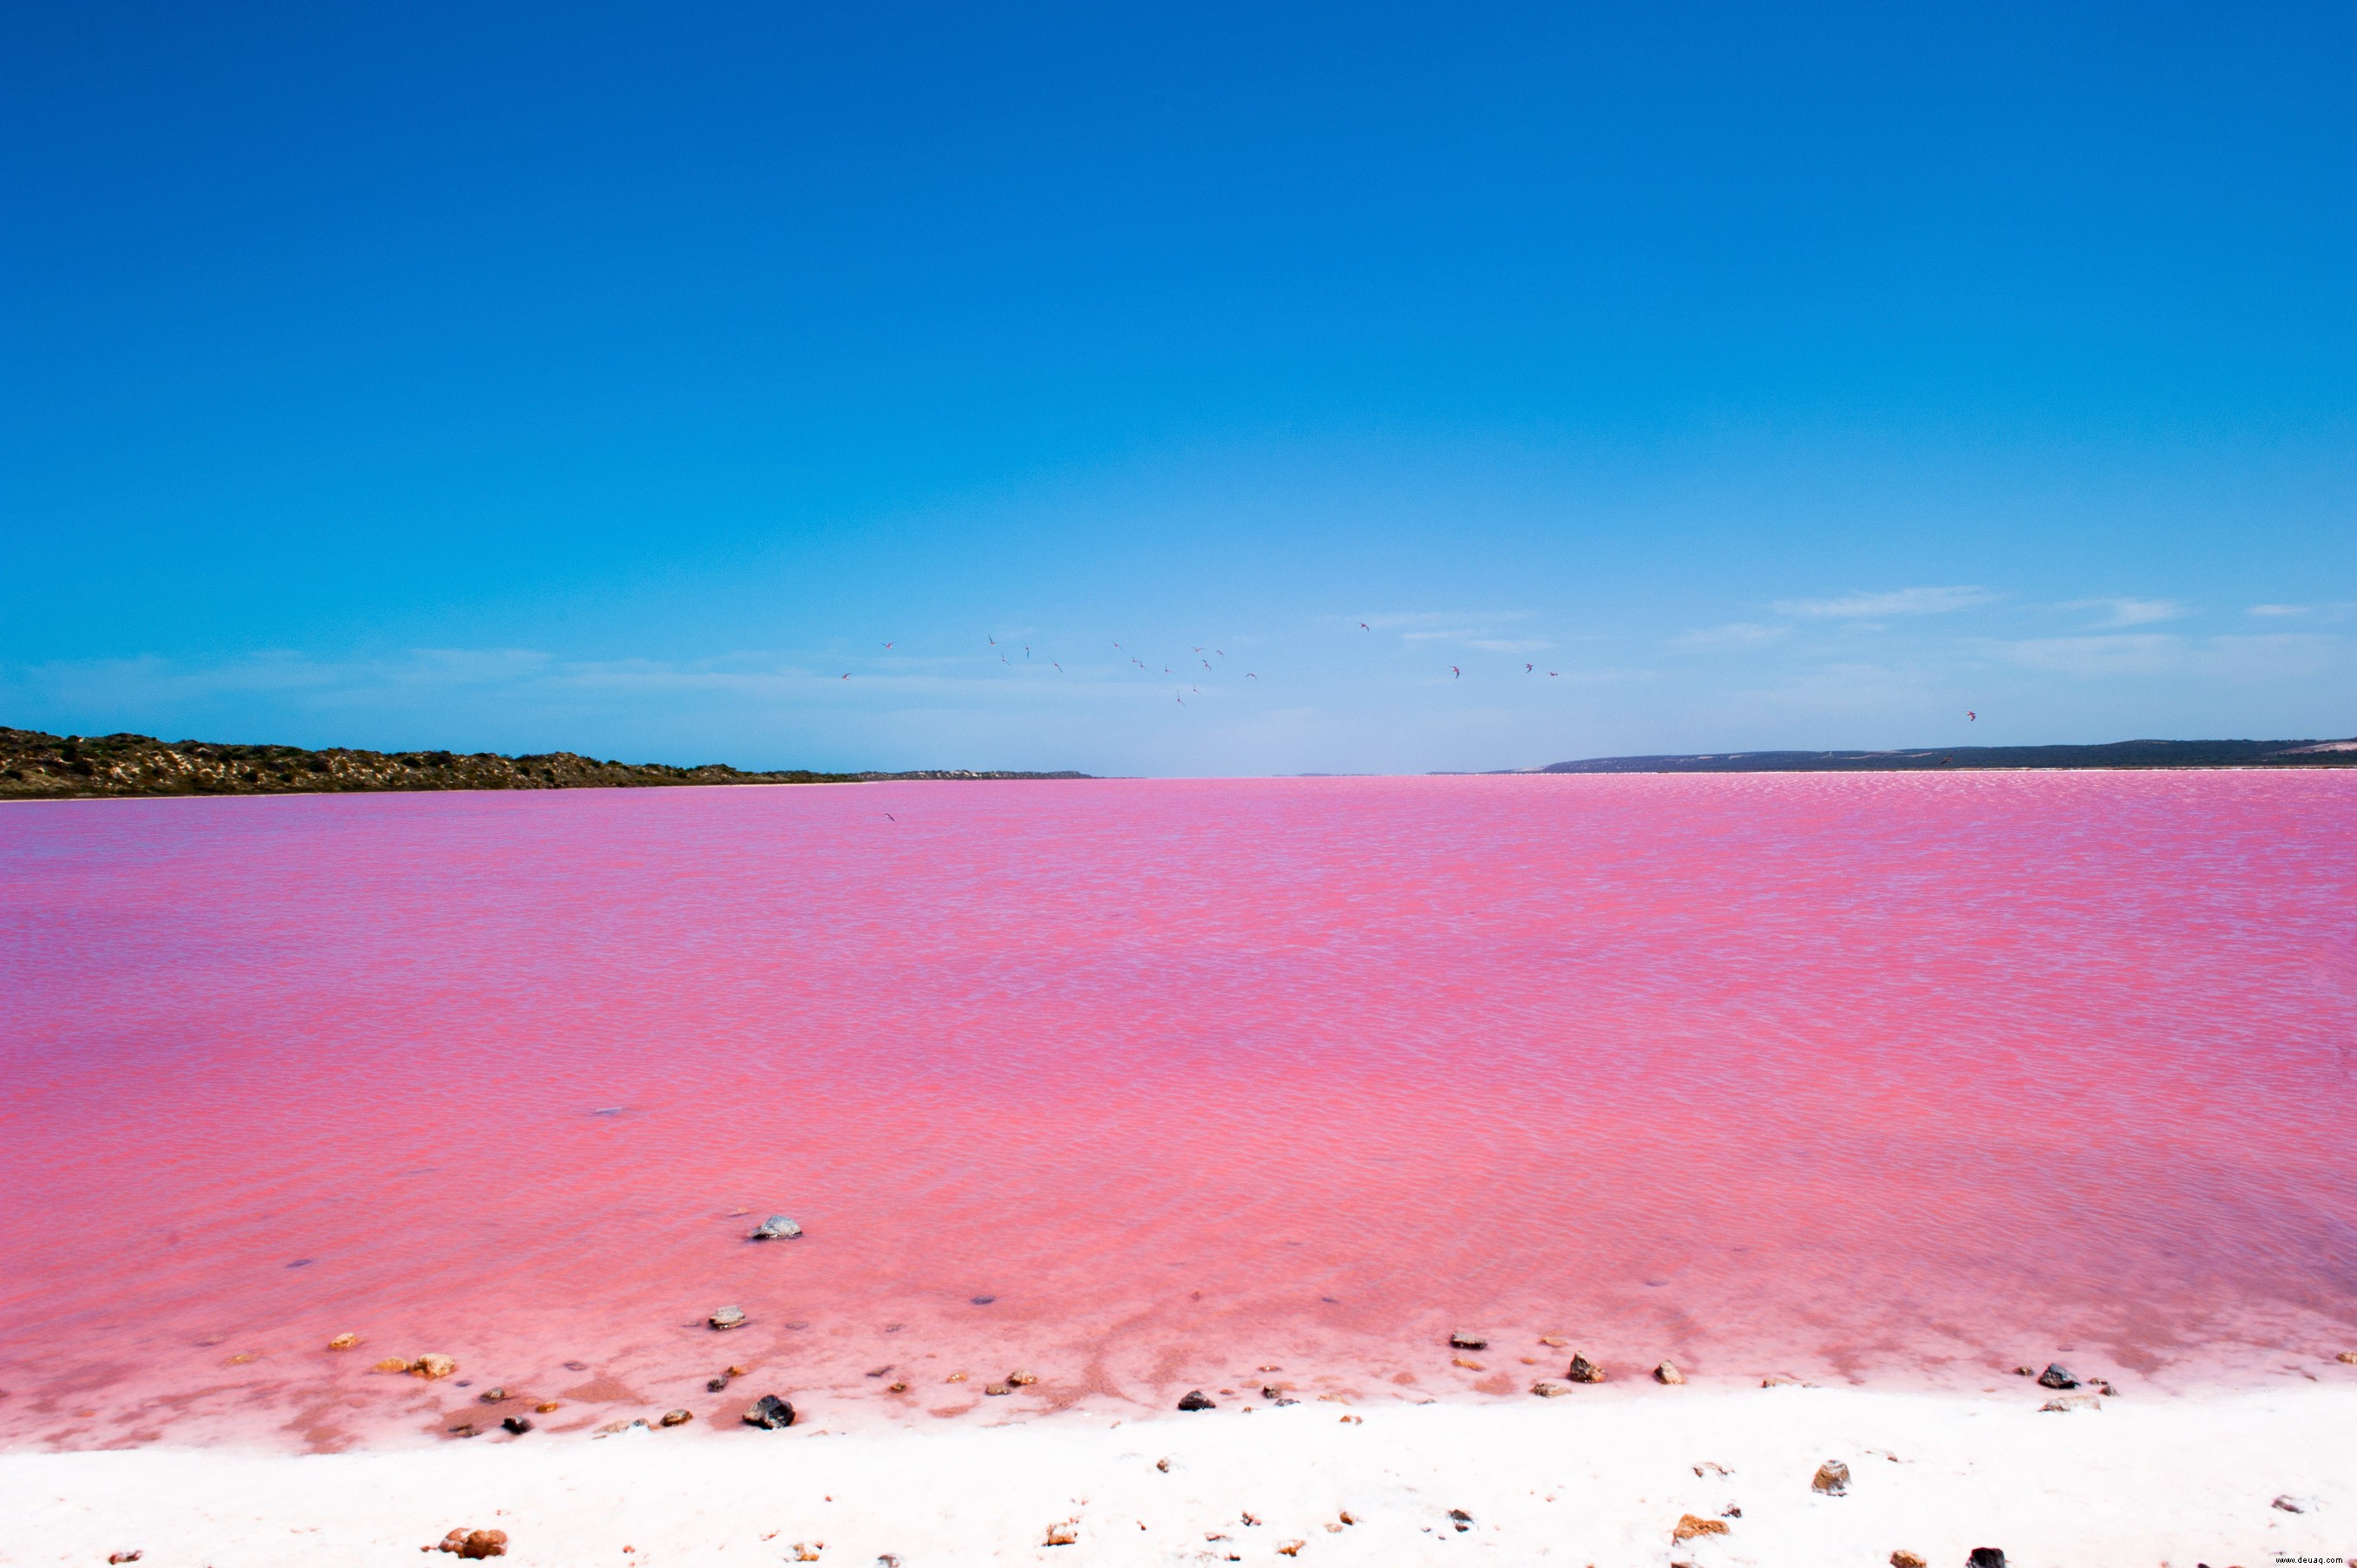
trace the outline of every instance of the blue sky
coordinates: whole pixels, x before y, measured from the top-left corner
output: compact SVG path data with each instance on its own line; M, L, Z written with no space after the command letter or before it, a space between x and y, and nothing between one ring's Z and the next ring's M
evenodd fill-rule
M820 6L15 5L0 19L0 722L61 730L832 767L1030 767L1169 774L1501 768L1635 751L2357 733L2357 21L2345 7Z

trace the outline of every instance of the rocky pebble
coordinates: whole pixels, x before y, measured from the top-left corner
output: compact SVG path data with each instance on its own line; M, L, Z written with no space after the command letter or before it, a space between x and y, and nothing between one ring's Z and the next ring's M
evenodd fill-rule
M1852 1476L1846 1463L1836 1460L1828 1460L1820 1466L1812 1481L1813 1488L1818 1493L1830 1496L1838 1496L1846 1492Z
M674 1409L665 1412L660 1420L660 1425L666 1428L673 1427L688 1423L694 1419L693 1412L684 1409Z
M1889 1562L1891 1568L1929 1568L1928 1561L1919 1554L1903 1549L1892 1551Z
M1967 1568L2007 1568L2006 1553L2000 1549L1984 1546L1972 1549L1967 1557Z
M707 1319L710 1328L720 1331L732 1330L741 1326L748 1321L747 1315L739 1306L728 1305L716 1310Z
M2083 1410L2097 1410L2101 1408L2101 1400L2092 1392L2061 1396L2046 1402L2040 1408L2041 1412L2066 1412Z
M1191 1391L1178 1401L1177 1407L1180 1412L1195 1412L1210 1410L1216 1408L1215 1402L1200 1390Z
M1460 1329L1451 1333L1448 1338L1448 1345L1454 1348L1477 1351L1488 1348L1489 1342L1486 1337Z
M510 1416L502 1420L501 1424L503 1429L513 1434L522 1435L533 1430L533 1423L530 1419L521 1416Z
M1723 1535L1730 1533L1730 1528L1724 1520L1706 1519L1688 1513L1681 1516L1672 1532L1673 1543L1682 1543L1695 1537L1705 1535Z
M328 1342L328 1348L332 1350L343 1350L354 1348L361 1342L357 1334L346 1333L337 1336Z
M1560 1397L1571 1391L1567 1384L1551 1380L1541 1380L1532 1384L1530 1392L1539 1397L1545 1398Z
M469 1559L480 1559L506 1555L508 1538L506 1532L497 1530L469 1530L463 1527L450 1531L435 1550Z
M791 1402L776 1395L765 1395L745 1412L742 1418L745 1423L770 1430L784 1429L791 1425L795 1418L795 1411Z
M2058 1363L2051 1363L2035 1379L2040 1386L2058 1391L2075 1389L2079 1386L2079 1380Z
M770 1216L749 1233L748 1239L757 1241L800 1238L803 1233L799 1224L789 1216L780 1214Z
M1666 1385L1684 1384L1685 1379L1682 1371L1672 1362L1664 1360L1655 1368L1652 1375L1658 1382Z
M1572 1381L1589 1384L1599 1383L1606 1380L1606 1374L1602 1368L1581 1354L1575 1354L1566 1374Z
M2357 1365L2357 1351L2341 1351L2337 1354L2336 1360L2341 1363L2347 1364Z
M410 1375L431 1380L449 1378L457 1369L457 1364L453 1359L445 1355L428 1354L420 1357L406 1369Z

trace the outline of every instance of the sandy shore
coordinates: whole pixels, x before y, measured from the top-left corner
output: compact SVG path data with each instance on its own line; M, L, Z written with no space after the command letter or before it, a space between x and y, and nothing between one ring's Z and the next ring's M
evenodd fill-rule
M1975 1546L2001 1546L2016 1566L2259 1564L2298 1554L2336 1563L2357 1555L2357 1389L2324 1387L2131 1401L2065 1413L2040 1412L2037 1390L1982 1397L1833 1389L1598 1390L1528 1404L1392 1406L1351 1412L1323 1402L1119 1421L1079 1412L1006 1425L827 1432L820 1420L778 1434L696 1424L675 1430L303 1456L163 1446L106 1452L0 1454L0 1563L93 1564L137 1550L144 1568L407 1563L455 1526L505 1530L517 1564L579 1565L818 1560L840 1564L1273 1563L1294 1541L1299 1561L1368 1564L1480 1560L1598 1564L1884 1564L1899 1548L1952 1568ZM1817 1496L1811 1477L1825 1459L1844 1460L1854 1476L1846 1496ZM1688 1513L1728 1528L1674 1544L1673 1529ZM1046 1544L1057 1524L1076 1537L1070 1546Z

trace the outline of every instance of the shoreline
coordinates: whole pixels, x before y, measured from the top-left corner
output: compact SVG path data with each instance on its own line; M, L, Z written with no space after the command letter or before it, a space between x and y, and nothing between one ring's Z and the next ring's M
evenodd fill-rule
M991 1424L830 1431L823 1409L782 1433L699 1422L671 1431L306 1455L172 1446L75 1453L0 1452L0 1563L89 1563L135 1550L144 1567L407 1563L455 1528L505 1530L517 1564L726 1562L1168 1563L1297 1560L1370 1564L1461 1559L1606 1564L1885 1563L1897 1550L1952 1568L1975 1546L1998 1545L2015 1568L2119 1563L2257 1564L2295 1553L2341 1563L2357 1546L2357 1389L2330 1385L2098 1402L2095 1407L2046 1412L2035 1388L1996 1396L1780 1386L1761 1390L1657 1390L1653 1398L1556 1399L1511 1405L1290 1406L1114 1420L1079 1411ZM1820 1496L1811 1480L1827 1459L1849 1466L1846 1492ZM1686 1515L1726 1531L1672 1536Z

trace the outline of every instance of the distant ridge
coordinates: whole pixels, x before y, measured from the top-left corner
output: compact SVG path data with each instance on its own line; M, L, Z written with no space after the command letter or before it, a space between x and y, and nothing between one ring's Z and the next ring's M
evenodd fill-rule
M2357 740L2209 740L2181 741L2142 739L2106 744L2012 746L1966 746L1869 751L1773 751L1607 757L1562 762L1524 770L1542 773L1712 773L1949 770L2003 768L2077 769L2357 766Z
M99 797L659 787L701 785L834 783L914 779L1083 779L1079 772L1031 773L961 770L831 773L807 770L745 771L716 763L691 768L599 760L567 752L518 756L436 750L389 753L347 748L313 751L293 746L160 740L131 733L95 737L66 736L0 726L0 800Z

